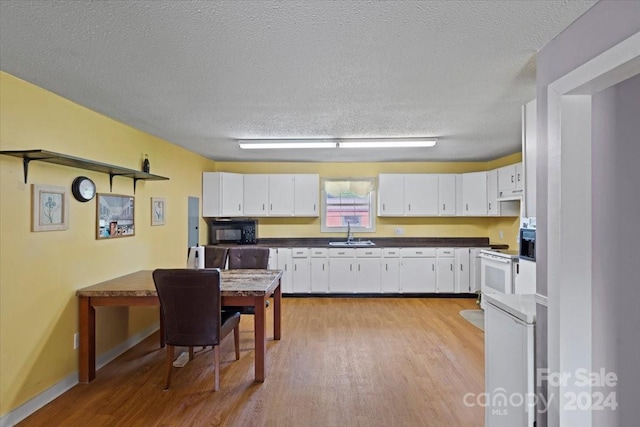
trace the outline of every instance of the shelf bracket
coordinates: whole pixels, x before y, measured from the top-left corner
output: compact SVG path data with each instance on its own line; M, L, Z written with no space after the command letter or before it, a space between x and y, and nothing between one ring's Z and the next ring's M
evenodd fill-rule
M136 188L136 184L138 180L138 178L134 178L133 181L133 192L135 196Z
M115 175L110 173L109 176L110 188L110 192L112 192L112 188L113 178Z
M25 185L26 183L27 185L28 170L30 159L24 156L23 161L24 180Z

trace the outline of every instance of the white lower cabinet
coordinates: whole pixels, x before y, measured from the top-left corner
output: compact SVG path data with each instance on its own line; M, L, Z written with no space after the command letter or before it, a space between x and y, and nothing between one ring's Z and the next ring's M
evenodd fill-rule
M436 248L400 248L400 254L402 259L401 261L400 282L401 292L406 293L431 293L436 292L436 274L435 270L436 260Z
M381 293L381 260L382 250L379 248L358 248L356 251L357 264L356 275L356 292L361 293Z
M329 266L328 249L324 248L310 248L310 264L311 268L310 279L310 287L311 293L329 293Z
M292 249L288 248L276 248L276 256L275 258L276 264L275 268L282 270L283 274L281 280L281 289L282 293L288 294L293 292L292 285Z
M384 293L396 293L400 292L400 248L382 248L383 256L381 266L381 291Z
M344 249L330 248L329 253L330 262L329 263L329 291L332 293L352 293L356 290L354 286L356 278L355 260L356 249L348 248Z
M470 248L455 248L455 287L454 291L457 293L470 293Z
M480 256L480 250L490 248L470 248L470 269L470 280L469 291L472 293L479 292L481 288L481 264L479 254Z
M292 251L292 270L291 274L292 280L292 289L293 293L310 293L310 282L311 274L310 267L309 248L294 248Z
M436 289L438 293L453 293L455 289L455 273L454 266L455 264L454 249L450 248L437 248L436 280L437 288Z

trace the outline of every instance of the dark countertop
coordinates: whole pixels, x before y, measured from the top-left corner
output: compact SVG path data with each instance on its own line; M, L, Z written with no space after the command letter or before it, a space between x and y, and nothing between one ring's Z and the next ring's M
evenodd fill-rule
M445 238L427 237L422 238L412 237L387 237L377 238L374 237L370 238L361 238L361 240L372 240L377 248L393 247L490 247L494 249L508 249L510 245L500 244L490 244L489 239L485 238L467 237ZM290 248L299 247L329 247L329 241L340 241L345 239L335 237L331 238L258 238L256 246L279 247L286 247ZM235 244L229 244L225 243L221 246L235 246ZM370 248L373 246L365 246L364 247Z

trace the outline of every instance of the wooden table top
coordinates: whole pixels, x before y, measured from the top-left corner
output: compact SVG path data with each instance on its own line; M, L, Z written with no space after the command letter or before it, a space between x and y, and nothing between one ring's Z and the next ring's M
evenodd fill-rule
M262 296L273 293L282 275L282 270L238 269L236 270L221 270L221 297L256 296ZM152 276L152 270L143 270L119 277L94 285L76 290L76 296L81 297L142 297L157 296Z

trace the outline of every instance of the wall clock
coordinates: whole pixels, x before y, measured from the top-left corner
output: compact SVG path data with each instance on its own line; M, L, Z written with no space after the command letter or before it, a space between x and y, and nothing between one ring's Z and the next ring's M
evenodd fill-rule
M90 179L84 176L80 176L75 178L72 184L71 190L73 195L78 201L83 202L87 202L91 200L95 197L96 193L96 186L94 182Z

